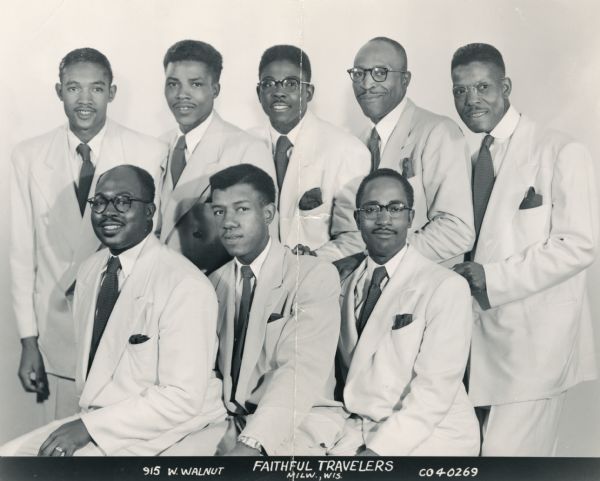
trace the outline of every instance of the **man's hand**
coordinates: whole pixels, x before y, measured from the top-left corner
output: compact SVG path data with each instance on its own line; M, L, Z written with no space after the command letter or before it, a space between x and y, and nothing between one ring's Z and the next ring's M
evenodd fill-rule
M66 423L61 426L52 433L49 436L39 449L38 456L50 456L54 457L67 456L72 456L76 450L80 449L92 440L87 429L81 419L76 420Z
M22 347L21 358L18 372L18 376L25 391L37 393L37 402L44 402L49 396L49 391L47 377L43 360L37 341L37 337L32 336L21 339Z
M300 244L298 244L292 249L292 253L295 255L308 255L317 256L316 252L311 250L309 246L304 245Z
M466 262L455 265L453 268L454 271L465 278L469 284L472 294L480 293L486 290L486 278L484 269L482 265L474 262Z
M255 449L245 444L238 441L233 449L225 454L225 456L262 456L262 453L257 449Z
M370 449L365 447L364 450L361 451L357 453L357 456L365 456L376 457L380 455L376 453Z

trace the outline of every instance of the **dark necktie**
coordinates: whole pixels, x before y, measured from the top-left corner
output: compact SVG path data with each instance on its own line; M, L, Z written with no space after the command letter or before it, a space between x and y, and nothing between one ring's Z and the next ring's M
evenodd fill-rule
M171 173L172 177L173 189L175 187L186 165L185 153L186 147L186 142L185 135L181 135L178 139L173 150L171 161Z
M91 148L86 143L80 143L76 149L82 160L82 164L80 170L78 185L76 187L76 193L81 214L83 216L90 189L94 175L95 168L91 161Z
M121 267L121 265L118 257L111 256L108 262L107 267L99 292L97 299L92 335L88 365L88 374L92 364L102 336L114 306L119 295L118 282L118 272Z
M380 160L380 146L379 148L380 137L375 127L373 127L369 140L367 145L369 150L371 153L371 173L379 168Z
M283 184L289 161L288 152L293 145L287 136L282 135L278 139L276 145L274 158L277 178L278 190L280 191Z
M253 294L252 281L254 274L249 266L241 266L242 288L242 293L234 328L234 337L233 354L231 367L232 387L230 400L234 403L242 359L249 317Z
M489 148L494 139L491 135L486 135L483 140L473 172L473 194L474 222L477 242L483 220L495 180L493 163L491 153Z
M384 265L375 269L369 287L366 299L362 307L357 324L357 329L359 338L377 302L381 294L381 284L387 276L387 272Z

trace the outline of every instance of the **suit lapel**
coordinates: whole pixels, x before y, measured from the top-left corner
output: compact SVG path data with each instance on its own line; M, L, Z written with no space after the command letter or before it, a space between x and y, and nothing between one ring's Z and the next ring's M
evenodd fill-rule
M110 380L128 344L128 340L136 322L145 318L144 306L148 303L148 298L144 296L156 264L154 259L160 247L160 243L153 235L149 235L129 277L122 288L101 339L81 397L81 404L86 405L91 405L95 397ZM91 340L91 330L89 335L83 342L89 344ZM96 300L95 295L91 297L91 302L95 306ZM87 369L87 359L84 358L85 371Z
M163 171L164 185L167 195L164 209L162 213L162 220L161 239L166 240L175 227L177 223L193 206L198 201L204 202L208 198L209 178L206 174L209 165L218 161L223 137L223 122L217 112L213 110L213 118L202 138L194 150L174 189L173 189L168 167ZM173 149L171 147L170 158Z
M395 273L391 276L371 314L359 340L356 346L348 374L347 382L369 364L369 360L376 351L383 337L389 334L392 324L392 315L396 313L401 292L403 298L415 289L410 283L419 261L418 254L409 246Z
M482 224L476 252L475 260L479 262L484 261L491 256L503 237L498 231L509 228L513 217L518 212L519 206L533 179L538 165L530 160L531 156L532 141L535 125L526 118L522 116L513 135L509 141L509 145L504 159L494 185Z
M219 326L218 330L219 340L219 348L218 352L219 360L218 364L221 369L224 382L224 397L226 404L231 396L232 381L231 378L231 368L233 352L235 314L236 309L235 300L235 265L234 261L230 261L222 274L216 287L216 291L220 306L219 311Z
M365 258L353 273L345 280L340 301L342 316L342 323L340 335L339 346L340 352L343 358L345 366L350 366L355 347L358 341L358 336L356 327L355 304L357 283L366 269L367 263L367 258Z
M255 368L264 343L268 316L272 313L273 308L278 302L284 289L282 285L285 262L285 248L280 244L272 240L270 250L261 269L255 289L250 313L238 383L236 400L243 405L247 391L250 378L252 373Z
M412 128L412 121L415 110L415 104L408 98L405 107L383 151L380 166L380 168L390 168L402 172L401 162L403 157L401 152L409 140Z

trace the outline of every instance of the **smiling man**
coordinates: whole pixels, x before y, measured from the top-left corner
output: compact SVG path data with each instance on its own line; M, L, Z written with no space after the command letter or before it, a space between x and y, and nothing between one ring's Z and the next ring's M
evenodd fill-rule
M154 206L154 182L150 174L136 166L124 165L109 170L99 178L95 194L90 200L93 230L105 248L84 261L78 273L74 301L77 341L77 384L80 396L81 413L49 424L4 446L0 451L2 455L70 456L75 455L156 455L173 445L191 432L223 420L225 414L221 398L222 387L213 370L216 354L217 300L209 280L182 256L163 245L152 234Z
M469 350L472 320L468 285L461 277L423 257L413 246L406 243L413 216L413 191L409 182L395 170L384 168L372 173L363 180L357 192L355 217L369 255L342 283L341 298L342 322L338 353L339 375L345 407L352 415L347 419L343 434L331 452L335 455L438 456L474 456L479 451L479 435L476 417L465 390L462 380Z
M219 299L219 318L218 325L219 347L217 366L223 378L225 405L230 415L226 428L217 434L219 444L217 454L238 455L324 455L332 445L343 421L341 404L333 401L335 351L339 334L340 315L337 301L339 294L339 279L333 266L310 256L296 256L269 235L269 225L274 220L276 191L270 175L252 165L243 164L225 169L210 178L213 201L212 208L223 244L233 259L210 276ZM192 447L188 454L195 454L216 441L207 439L210 431L190 436L184 445Z
M428 258L437 262L448 260L471 249L473 241L473 225L472 208L469 193L469 157L466 142L458 126L451 120L418 107L406 96L411 77L404 48L397 41L384 37L377 37L364 44L356 54L353 67L348 70L356 99L364 114L371 122L371 129L364 137L371 154L371 171L384 167L393 169L403 174L410 182L414 190L414 219L409 234L411 244Z
M512 82L506 75L502 54L492 45L477 43L461 47L454 54L451 67L455 108L470 131L483 134L481 147L473 156L473 196L476 242L469 261L456 266L454 270L468 279L474 298L474 325L469 377L469 395L478 412L482 427L482 456L549 456L555 453L560 416L567 390L582 381L596 378L596 372L590 308L587 296L586 269L594 260L598 242L598 200L593 162L587 149L564 134L546 129L519 113L510 102Z
M281 242L299 254L313 254L325 260L334 260L360 251L364 248L352 217L354 197L359 181L369 172L369 152L359 140L308 111L308 104L313 98L315 88L311 82L311 67L309 57L300 48L290 45L276 45L266 50L262 55L259 66L259 81L256 91L262 107L269 120L269 125L254 128L251 132L261 138L272 152L279 193L279 234Z
M71 308L75 275L82 260L97 250L100 245L91 228L86 200L94 188L99 174L131 158L156 176L161 161L166 155L166 146L157 140L133 131L107 119L108 104L114 100L117 91L109 61L101 52L90 48L81 48L68 53L61 61L56 93L63 105L68 123L46 134L19 144L14 150L10 180L12 213L10 258L13 305L23 348L18 375L25 390L37 393L38 402L43 401L46 421L72 414L78 410L74 383L75 371L73 322Z
M205 272L211 272L229 259L219 240L208 200L209 194L208 178L214 173L228 166L244 162L259 166L274 176L274 168L268 151L261 142L221 118L213 108L216 99L220 93L220 77L222 69L222 56L215 48L204 42L193 40L183 40L175 44L166 52L163 63L165 72L165 98L179 128L165 136L170 146L170 153L163 164L159 191L161 199L158 232L162 242L185 255Z

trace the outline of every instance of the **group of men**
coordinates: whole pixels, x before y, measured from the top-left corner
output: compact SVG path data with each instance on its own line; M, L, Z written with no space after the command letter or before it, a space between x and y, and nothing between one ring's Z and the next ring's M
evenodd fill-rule
M281 44L267 49L260 60L256 93L269 123L246 132L223 120L212 106L220 91L221 55L207 43L187 39L172 46L164 57L165 97L179 127L160 141L130 130L106 118L107 105L117 94L109 62L101 52L87 48L71 51L61 62L56 90L69 124L16 147L12 164L11 266L14 306L23 348L18 374L24 387L44 403L49 423L1 447L0 454L115 455L553 455L566 390L596 375L585 275L597 248L598 201L593 163L586 149L563 134L541 128L510 105L511 86L500 51L485 43L459 47L451 63L454 102L459 116L471 131L484 134L480 149L471 156L460 128L451 120L418 107L406 95L411 79L405 49L393 39L377 36L359 50L348 72L357 102L372 125L363 142L307 110L314 94L309 57L298 47Z

